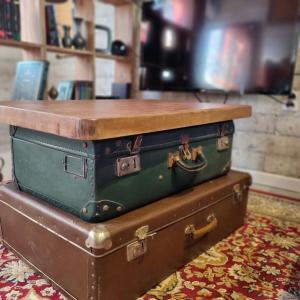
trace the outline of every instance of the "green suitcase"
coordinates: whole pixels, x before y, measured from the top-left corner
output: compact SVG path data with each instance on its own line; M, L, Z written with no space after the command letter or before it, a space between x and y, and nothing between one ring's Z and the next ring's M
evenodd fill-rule
M13 171L14 179L20 189L37 196L89 222L100 222L117 216L141 206L218 176L223 175L230 170L232 141L234 126L232 121L224 122L172 130L133 136L96 141L80 141L24 128L11 126L10 132L12 139Z

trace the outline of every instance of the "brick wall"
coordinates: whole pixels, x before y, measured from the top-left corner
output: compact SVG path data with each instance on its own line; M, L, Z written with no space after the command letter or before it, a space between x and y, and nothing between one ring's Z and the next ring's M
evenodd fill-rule
M253 109L253 118L236 121L236 132L233 151L233 166L293 177L300 178L300 115L299 111L293 112L283 110L281 105L264 96L247 96L239 98L230 98L228 103L242 103L251 105ZM14 76L15 62L21 58L21 51L0 47L0 99L6 99L10 97ZM114 79L114 63L109 61L97 60L96 64L97 72L97 81L96 88L97 94L104 95L110 94L111 90L111 84ZM72 79L72 70L70 59L58 61L51 57L50 75L49 78L49 84L57 84L58 78ZM111 7L97 2L97 23L109 26L113 29L114 19L114 12ZM9 144L6 126L0 126L0 156L5 156L7 160L7 166L5 172L7 178L10 173ZM183 93L160 93L153 92L142 95L146 98L169 99L182 99L188 101L196 101L195 97L191 94ZM207 101L221 102L222 98L211 95L207 95L202 98ZM300 89L300 76L296 75L294 86L296 91ZM298 59L299 65L297 68L296 74L300 74L300 59ZM297 101L300 107L299 97Z

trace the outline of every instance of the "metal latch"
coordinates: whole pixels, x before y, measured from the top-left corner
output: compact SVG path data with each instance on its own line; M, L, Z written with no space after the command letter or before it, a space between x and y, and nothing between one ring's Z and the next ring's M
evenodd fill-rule
M150 237L155 235L156 233L149 234L149 226L147 225L136 230L135 235L136 239L138 240L132 243L127 246L127 261L129 262L143 255L147 252L147 239Z
M130 154L138 154L140 152L143 138L142 135L138 135L135 140L134 143L130 142L127 145L127 149L129 150Z
M230 140L228 136L224 136L222 137L217 139L217 149L218 151L222 151L226 150L230 148Z
M141 164L140 157L139 155L135 155L133 156L121 158L118 158L116 162L116 174L119 178L120 177L131 174L141 171Z
M241 184L236 184L233 186L234 196L235 201L240 202L242 199L242 189Z

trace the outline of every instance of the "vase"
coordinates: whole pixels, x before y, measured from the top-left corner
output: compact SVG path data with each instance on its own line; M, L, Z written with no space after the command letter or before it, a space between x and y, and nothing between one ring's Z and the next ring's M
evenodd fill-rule
M71 48L72 46L72 39L70 33L71 27L66 25L63 25L63 27L64 35L62 39L62 43L63 47L67 48Z
M84 49L86 45L86 41L83 37L81 33L81 26L83 19L81 18L75 17L74 19L76 30L75 37L74 35L73 42L73 46L77 49Z

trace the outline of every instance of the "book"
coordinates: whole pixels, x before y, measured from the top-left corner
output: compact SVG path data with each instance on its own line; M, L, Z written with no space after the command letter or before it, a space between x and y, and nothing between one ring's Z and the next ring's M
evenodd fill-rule
M58 92L59 94L57 98L57 100L65 101L66 100L72 100L73 89L74 87L74 82L72 81L61 81L59 84L58 88Z
M47 44L49 45L58 46L60 45L59 41L59 37L57 27L55 12L54 7L53 5L47 5L45 6L46 26L46 34Z
M20 23L20 0L12 0L11 14L12 26L12 38L15 40L21 40Z
M12 25L12 17L11 19L12 13L12 0L4 0L4 22L5 36L6 38L11 39L13 38Z
M59 84L58 89L59 95L57 99L58 100L81 100L92 99L93 97L93 82L91 81L61 81Z
M12 100L43 100L45 92L49 65L49 62L45 61L41 61L35 60L37 61L24 61L18 62L16 70L15 85Z
M4 6L4 0L0 0L0 38L5 38L5 23L4 19L5 21Z

